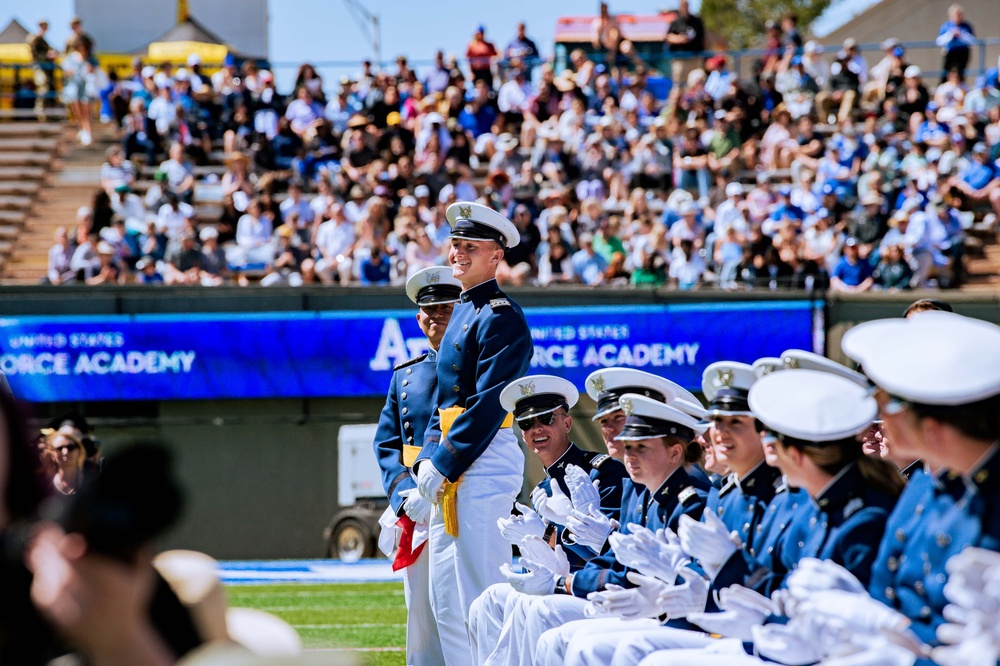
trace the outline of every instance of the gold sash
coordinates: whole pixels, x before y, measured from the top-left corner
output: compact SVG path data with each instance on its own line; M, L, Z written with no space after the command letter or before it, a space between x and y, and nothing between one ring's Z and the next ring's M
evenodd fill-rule
M444 482L443 493L441 501L441 509L446 531L452 537L458 537L457 494L457 489L461 479L455 482ZM456 406L444 409L438 409L441 423L442 439L447 436L457 416L466 410L461 407ZM501 425L501 428L509 428L513 426L513 415L508 413ZM404 446L404 464L406 452Z

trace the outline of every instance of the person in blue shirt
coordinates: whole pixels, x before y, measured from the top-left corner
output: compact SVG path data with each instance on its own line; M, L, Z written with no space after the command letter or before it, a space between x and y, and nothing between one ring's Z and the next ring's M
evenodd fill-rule
M502 535L496 521L508 517L513 503L522 486L524 457L511 428L513 420L500 403L500 394L507 385L527 373L533 348L531 333L521 309L499 287L494 276L507 248L518 245L519 231L508 219L486 206L470 202L456 202L445 211L452 228L449 261L453 274L463 284L463 291L441 343L437 367L436 413L432 416L423 437L423 446L416 464L418 490L423 497L439 507L431 520L429 537L432 607L442 640L446 664L465 666L474 660L467 625L471 603L491 584L503 582L499 565L511 562L511 547Z
M977 142L972 149L973 159L958 179L952 181L953 189L957 191L968 205L987 202L992 206L994 213L1000 216L1000 169L996 162L991 161L989 148L984 142Z
M395 367L384 407L381 413L373 445L389 504L381 522L396 528L391 540L399 544L394 569L403 568L407 610L407 663L432 665L443 663L442 647L430 605L429 557L422 545L413 546L415 528L426 535L432 504L418 494L411 469L422 444L419 433L423 432L433 412L437 381L436 366L438 350L462 287L448 267L429 267L414 273L406 283L407 296L420 307L415 318L428 343L428 351Z
M593 235L589 232L580 233L579 241L580 249L572 255L571 262L575 273L583 283L592 286L600 284L604 281L604 272L607 267L607 263L603 257L593 250Z
M938 106L936 102L932 101L927 104L925 111L925 120L918 126L912 141L925 144L930 147L937 148L943 148L948 145L951 139L951 131L947 124L939 122L937 119Z
M874 283L872 267L868 261L860 258L858 248L858 240L850 238L844 243L843 256L836 266L831 277L831 287L832 291L851 292L861 292L870 290Z
M958 71L960 78L964 79L965 71L970 55L970 48L975 41L975 34L972 25L965 20L963 7L955 3L948 9L948 19L941 26L935 43L942 48L943 57L941 83L945 82L948 72L952 70Z

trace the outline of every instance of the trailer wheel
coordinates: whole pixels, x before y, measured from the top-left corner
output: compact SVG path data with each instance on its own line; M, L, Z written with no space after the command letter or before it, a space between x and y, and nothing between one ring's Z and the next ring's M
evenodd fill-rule
M363 558L368 558L374 556L374 548L372 536L368 528L361 522L351 518L340 521L334 529L328 543L329 557L346 562L355 562Z

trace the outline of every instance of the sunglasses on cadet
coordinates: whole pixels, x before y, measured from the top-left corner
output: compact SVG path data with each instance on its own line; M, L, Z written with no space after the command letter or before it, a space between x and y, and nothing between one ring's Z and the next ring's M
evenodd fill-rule
M519 428L524 432L529 430L534 426L536 419L542 426L549 426L553 424L557 415L554 411L549 413L524 419L518 419L517 422Z

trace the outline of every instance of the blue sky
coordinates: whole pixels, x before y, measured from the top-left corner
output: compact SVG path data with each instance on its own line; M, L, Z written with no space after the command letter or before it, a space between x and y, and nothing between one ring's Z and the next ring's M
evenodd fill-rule
M407 54L412 61L431 59L437 47L461 55L477 24L487 25L487 37L502 49L515 33L516 24L521 20L527 21L529 34L546 55L551 55L556 19L563 15L596 14L598 0L501 0L495 3L476 0L360 0L369 11L381 15L383 59L392 61L398 54ZM370 41L362 34L344 0L269 0L271 62L294 64L307 60L315 62L358 61L372 55ZM50 22L50 35L55 43L63 43L68 33L68 22L73 13L73 0L33 0L29 3L12 0L0 0L0 29L14 16L32 30L38 18L47 17ZM678 0L611 0L612 11L646 14L677 7ZM356 71L357 66L320 68L326 78ZM276 70L279 86L289 73L279 66ZM700 0L691 4L698 7Z

